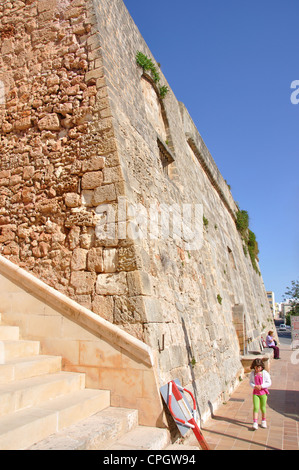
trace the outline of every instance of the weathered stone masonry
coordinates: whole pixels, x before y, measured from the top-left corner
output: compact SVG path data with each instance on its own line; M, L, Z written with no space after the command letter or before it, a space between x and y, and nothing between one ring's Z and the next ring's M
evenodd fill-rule
M1 106L1 231L0 240L3 254L21 266L32 271L43 280L109 320L114 321L114 300L112 294L126 293L126 276L118 276L124 281L118 285L117 292L106 289L106 295L97 295L96 281L99 273L123 271L124 256L127 270L133 269L128 260L133 255L131 247L124 246L120 248L117 241L100 241L95 239L95 225L107 215L96 216L95 209L99 204L116 202L118 196L123 193L123 181L116 148L99 43L92 5L84 1L63 2L51 1L1 2L1 79L5 86L5 104Z
M244 253L241 238L235 226L236 205L224 180L183 104L178 102L171 89L163 101L159 98L156 86L135 62L136 52L141 51L150 57L151 53L121 0L33 0L8 2L0 0L1 65L0 79L5 89L5 102L0 105L1 146L0 153L0 238L1 254L28 270L53 287L149 344L155 351L160 384L177 377L195 391L200 409L203 414L226 393L232 390L241 373L240 350L251 344L253 349L260 335L272 322L263 282ZM165 236L135 238L129 229L129 214L117 221L114 237L101 237L98 230L113 227L112 213L119 217L119 201L144 207L148 212L153 209L159 217L163 204L179 210L183 204L201 205L207 225L203 226L203 244L199 250L187 250L184 239L171 232ZM169 85L159 69L162 84ZM126 237L120 237L120 228L125 228Z

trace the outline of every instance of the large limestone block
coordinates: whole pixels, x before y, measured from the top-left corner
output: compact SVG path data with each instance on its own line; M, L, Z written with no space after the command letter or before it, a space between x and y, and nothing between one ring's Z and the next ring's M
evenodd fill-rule
M88 272L80 271L76 271L72 273L71 278L71 284L75 289L77 294L89 294L93 292L96 279L96 275L97 274Z
M103 250L103 262L104 272L108 273L111 272L115 272L117 268L118 260L118 250L114 248L108 249L110 248L107 248Z
M95 205L101 204L105 202L109 202L117 200L116 199L116 193L114 184L107 184L109 185L101 186L95 189L93 197L93 201Z
M131 295L152 295L152 287L150 278L148 274L144 271L130 271L127 276L129 289Z
M97 278L96 287L96 293L102 295L124 295L128 293L127 280L127 273L123 272L118 273L107 273L99 274Z
M86 268L87 261L87 256L88 250L80 248L76 248L73 252L71 263L71 267L73 271L78 271L87 269Z
M103 179L103 175L101 171L91 171L83 175L82 180L82 189L86 190L87 189L89 190L94 189L100 186L101 186Z
M144 323L146 320L145 310L144 297L143 296L129 297L125 297L115 297L114 320L116 324L139 323Z
M103 272L103 254L102 249L101 247L97 247L95 248L91 248L88 253L87 260L87 266L89 271L94 271L98 273Z

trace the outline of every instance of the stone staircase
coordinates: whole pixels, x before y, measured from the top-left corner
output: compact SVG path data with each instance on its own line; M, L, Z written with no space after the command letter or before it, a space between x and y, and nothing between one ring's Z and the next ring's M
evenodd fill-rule
M110 392L106 390L85 389L85 374L79 373L65 372L61 370L61 357L39 355L39 341L20 340L19 335L19 327L2 324L0 315L0 450L104 450L153 450L168 449L200 450L196 447L180 446L170 444L170 435L167 429L138 426L138 410L110 407Z

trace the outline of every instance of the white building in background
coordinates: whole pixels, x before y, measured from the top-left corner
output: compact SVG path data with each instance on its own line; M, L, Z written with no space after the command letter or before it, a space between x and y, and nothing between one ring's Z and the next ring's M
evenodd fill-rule
M278 319L281 318L281 304L276 302L275 303L275 313L276 317L274 318Z
M267 291L267 296L271 310L274 319L276 311L275 299L274 292L270 291Z
M292 305L291 304L292 300L290 299L289 299L284 302L281 303L281 316L284 321L285 321L285 318L288 312L292 309Z

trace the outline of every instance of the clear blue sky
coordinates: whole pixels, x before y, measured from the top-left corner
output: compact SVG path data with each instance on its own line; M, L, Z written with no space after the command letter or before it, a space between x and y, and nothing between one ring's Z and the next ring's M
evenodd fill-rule
M242 210L247 210L250 218L250 228L256 235L260 250L259 257L261 270L266 289L274 291L276 300L280 302L287 286L299 278L299 106L291 103L291 83L299 78L299 0L253 0L249 2L238 0L124 0L125 4L168 82L178 100L184 103L223 176L231 187L232 194Z

